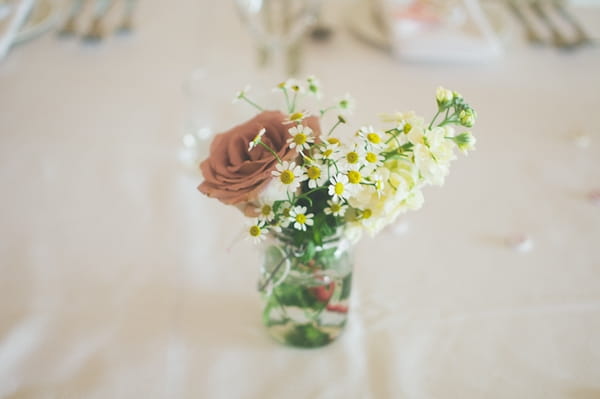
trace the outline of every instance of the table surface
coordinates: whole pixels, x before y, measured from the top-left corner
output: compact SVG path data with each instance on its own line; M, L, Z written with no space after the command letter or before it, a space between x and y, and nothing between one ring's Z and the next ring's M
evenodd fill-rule
M403 63L354 39L344 27L343 1L329 3L325 20L336 29L332 40L305 46L303 69L318 76L330 96L350 92L358 101L352 125L372 122L380 111L414 110L423 115L432 115L434 90L440 84L461 92L479 113L477 151L456 162L444 188L426 188L424 209L405 215L394 228L358 243L350 320L344 335L336 343L319 350L295 350L273 343L260 324L257 288L259 253L250 243L236 239L244 221L239 211L201 196L196 190L200 175L185 168L178 158L186 100L180 85L195 68L203 67L211 76L201 91L216 104L227 102L236 89L257 78L252 39L239 23L231 2L180 0L176 8L166 1L140 1L135 34L127 38L111 37L93 49L76 40L61 40L51 33L15 49L0 67L0 397L12 398L586 398L600 398L600 207L589 198L600 186L600 46L570 53L526 46L512 20L501 59L478 65ZM600 9L575 9L590 31L600 37ZM531 251L516 251L505 240L522 234L531 238ZM222 116L216 124L224 127L238 121Z

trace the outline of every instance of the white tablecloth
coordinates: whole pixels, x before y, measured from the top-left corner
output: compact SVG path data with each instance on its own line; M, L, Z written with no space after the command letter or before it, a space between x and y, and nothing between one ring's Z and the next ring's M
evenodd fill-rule
M201 196L195 189L200 179L177 161L185 102L180 83L198 66L212 71L205 90L219 102L255 77L252 40L240 24L229 1L140 1L135 34L129 38L111 37L93 49L75 40L60 40L51 34L13 50L0 69L0 398L600 398L600 207L589 200L589 193L600 188L600 46L571 53L525 46L515 23L503 57L486 65L428 65L399 63L384 53L354 40L343 28L343 2L330 3L327 22L337 28L332 41L307 45L304 55L304 71L318 75L330 96L350 92L358 101L353 127L372 122L379 111L414 110L423 115L432 115L434 90L440 84L461 92L479 113L477 151L456 162L444 188L427 188L425 208L402 219L406 233L388 231L358 244L350 323L338 342L319 350L294 350L273 342L262 329L257 291L258 253L249 242L236 242L244 220L238 211ZM600 34L600 9L577 9L590 32ZM503 241L518 234L529 236L534 247L528 252L517 252ZM577 144L577 134L590 141L588 146ZM219 120L222 127L239 120Z

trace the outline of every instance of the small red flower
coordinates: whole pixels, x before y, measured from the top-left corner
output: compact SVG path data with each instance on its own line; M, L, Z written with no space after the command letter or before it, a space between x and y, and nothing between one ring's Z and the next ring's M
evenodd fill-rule
M325 285L311 288L311 291L318 301L323 302L328 302L333 294L335 289L335 284L336 283L332 282L328 285Z
M331 312L343 313L347 313L348 311L348 306L340 305L341 304L335 305L331 304L326 306L326 309Z

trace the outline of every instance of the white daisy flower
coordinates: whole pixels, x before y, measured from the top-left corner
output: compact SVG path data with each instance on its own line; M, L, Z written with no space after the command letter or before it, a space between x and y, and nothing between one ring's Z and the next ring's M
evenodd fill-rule
M281 186L285 187L288 192L295 191L298 187L301 182L307 179L307 177L304 173L302 167L293 162L284 161L276 166L276 170L272 172L273 176L278 177L278 181Z
M307 166L306 170L306 174L308 178L308 186L311 190L324 184L327 179L327 167L319 163L314 162Z
M258 213L258 219L266 222L270 221L274 218L274 214L272 206L273 205L266 202L261 202L259 207L256 208L256 212Z
M360 171L356 169L351 169L346 172L346 176L348 177L348 183L354 185L360 185L360 183L364 180Z
M353 190L347 176L343 174L339 174L330 178L330 184L328 190L328 194L333 198L331 199L340 201L348 198L353 194Z
M301 94L305 92L305 89L300 82L296 79L290 78L285 81L278 84L274 91L284 90L288 90L295 93Z
M328 200L327 203L329 206L324 209L325 214L339 217L343 217L347 209L347 205L344 204L334 200Z
M335 161L339 160L341 153L341 147L340 142L337 138L329 137L324 144L321 144L318 152L313 155L315 159L325 161L330 160Z
M306 111L298 111L289 115L287 119L282 122L284 125L289 124L295 123L296 124L301 124L303 120L304 120L310 116L310 113Z
M268 233L268 229L266 225L260 220L256 219L249 225L247 239L252 240L255 244L259 243L266 238L266 234Z
M237 92L234 99L233 98L233 103L239 102L239 101L243 99L250 90L252 88L248 85L246 85L244 89Z
M290 218L291 208L287 207L286 207L281 210L280 217L278 224L280 227L287 228L291 222L293 220Z
M359 169L364 163L365 150L361 147L354 145L349 151L343 152L343 156L340 159L342 166L348 169Z
M298 153L310 147L310 144L314 142L314 138L312 129L310 127L301 125L297 125L288 129L288 132L292 137L286 141L291 149L297 148Z
M306 226L312 226L314 222L313 221L314 214L311 213L307 214L307 208L302 206L296 206L290 210L290 222L294 222L294 228L302 231L306 231Z
M375 170L381 166L383 165L384 158L380 153L372 151L367 151L364 156L364 161L365 159L364 165L367 169L370 172Z
M250 141L248 149L248 151L250 151L257 146L259 142L260 142L263 135L265 134L266 130L265 128L262 128L254 138L254 139Z
M368 149L374 150L378 150L382 149L385 145L385 136L382 134L377 132L371 125L367 127L363 127L359 130L358 135L364 140L366 145Z
M354 109L355 105L355 100L348 94L347 93L344 97L336 99L336 105L342 115L350 115Z
M322 97L321 86L319 81L316 77L311 75L307 77L308 89L309 93L311 93L317 97L318 100Z

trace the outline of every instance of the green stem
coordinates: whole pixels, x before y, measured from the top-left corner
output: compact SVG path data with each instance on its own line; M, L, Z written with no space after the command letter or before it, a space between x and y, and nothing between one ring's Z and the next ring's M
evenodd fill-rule
M301 198L308 196L308 195L320 190L324 189L328 189L327 188L326 186L321 186L310 190L307 192L300 195L296 198L296 201L300 199Z
M273 290L273 296L278 304L285 318L289 320L290 318L286 310L284 305L281 304L281 301L279 297L275 292L275 290Z
M328 136L330 136L333 132L342 122L339 119L330 130L327 135Z
M453 119L451 118L446 120L445 120L437 126L440 127L442 127L448 124L457 123L461 122L457 119Z
M240 97L247 102L247 103L256 108L260 111L264 111L264 109L253 101L249 99L249 98L244 95L244 96Z
M294 95L292 101L291 107L289 112L290 114L295 112L297 96L298 93L295 91L294 90Z
M282 161L281 159L275 152L271 147L263 143L261 139L260 141L259 139L258 144L262 146L270 152L277 160L281 165Z
M333 106L331 106L322 110L320 110L320 113L321 117L325 115L325 113L326 113L331 110L337 108L335 105Z
M400 133L401 132L397 129L395 128L385 132L391 134L392 137L391 138L387 140L385 144L389 144L392 140L396 140L397 145L400 147L401 145L400 141L398 139L398 133Z
M293 110L290 104L289 96L286 89L284 88L282 89L284 94L287 108L289 113L291 114L293 111Z
M440 114L441 113L441 109L438 108L438 110L431 121L428 128L430 130L432 127L435 121Z

